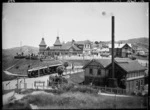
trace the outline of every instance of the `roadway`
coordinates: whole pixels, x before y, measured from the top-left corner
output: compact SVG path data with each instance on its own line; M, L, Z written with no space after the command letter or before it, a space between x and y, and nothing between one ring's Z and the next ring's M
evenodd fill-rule
M45 87L48 85L47 82L49 79L49 77L50 75L43 75L45 76L35 77L36 78L21 77L18 79L19 85L20 85L19 88L24 88L24 83L27 83L27 89L31 89L31 88L35 89L34 82L37 81L41 81L45 82ZM17 87L17 79L13 79L15 80L7 81L3 81L3 90L7 90L16 89ZM67 72L64 72L63 75L67 75L64 77L69 78L68 75L70 74L79 73L77 72L82 72L83 70L81 68L82 66L75 67L75 70L73 72L71 69L71 67L69 67L67 68ZM12 73L11 73L7 71L5 73L9 75L17 75ZM51 75L59 75L56 73L52 74ZM81 69L76 69L77 68L79 68Z

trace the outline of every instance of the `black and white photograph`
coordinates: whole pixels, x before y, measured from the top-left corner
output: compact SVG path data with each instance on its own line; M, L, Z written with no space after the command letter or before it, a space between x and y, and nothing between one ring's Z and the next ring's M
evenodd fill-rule
M149 3L145 2L132 2L128 3L122 2L62 2L17 3L12 0L13 3L2 3L2 83L2 109L82 109L148 109L149 105L149 69Z

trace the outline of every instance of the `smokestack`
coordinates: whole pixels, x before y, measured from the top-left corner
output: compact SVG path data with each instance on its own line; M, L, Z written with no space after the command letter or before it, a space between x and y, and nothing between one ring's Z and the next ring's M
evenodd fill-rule
M114 34L115 28L115 18L116 17L112 16L112 52L111 50L112 54L112 78L109 78L109 87L117 87L117 81L115 77L115 73L114 62L114 40L115 34L114 36L115 32Z
M114 25L115 20L114 22L114 16L112 16L112 78L114 78L115 77L114 72L114 29L115 23Z

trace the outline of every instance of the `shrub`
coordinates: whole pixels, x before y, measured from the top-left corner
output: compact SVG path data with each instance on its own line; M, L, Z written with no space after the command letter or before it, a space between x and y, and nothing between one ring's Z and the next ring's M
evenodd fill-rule
M69 83L65 84L62 84L60 88L60 90L65 91L63 92L69 91L74 88L74 84L70 84Z
M72 88L71 91L73 92L77 92L78 91L84 93L92 93L97 94L98 92L98 90L85 86L77 86L76 88Z
M35 90L33 89L27 89L23 91L21 91L21 94L24 94L31 93Z
M149 105L148 104L148 97L144 97L143 104L145 106Z
M131 95L136 95L135 92L131 92Z
M62 74L64 71L64 66L58 66L57 69L56 69L58 74L61 75L62 75Z
M142 93L140 92L137 93L138 96L142 96Z
M4 106L3 105L3 109L31 109L31 108L28 102L26 101L22 102L24 101L15 101L14 103L10 103Z
M66 70L66 67L70 66L69 65L69 63L68 62L64 62L64 64L63 64Z

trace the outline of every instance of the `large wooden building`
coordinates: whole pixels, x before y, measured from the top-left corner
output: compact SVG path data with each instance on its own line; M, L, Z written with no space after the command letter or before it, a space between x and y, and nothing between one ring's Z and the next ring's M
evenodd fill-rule
M141 91L144 84L144 77L146 68L139 64L138 61L128 60L130 59L123 60L119 59L115 59L115 63L114 61L115 67L115 77L117 80L118 87L121 88L126 89L128 91L132 92L136 90L139 91ZM111 78L112 78L112 72L111 59L101 59L99 60L92 60L85 65L84 65L83 69L85 69L85 79L84 83L87 84L91 84L91 83L95 85L102 86L109 86L108 83L109 85L108 79Z
M82 53L86 54L90 54L92 46L91 48L91 42L88 40L84 41L80 41L76 42L73 40L70 42L65 43L61 43L59 37L57 37L55 43L54 42L53 46L49 47L50 46L46 47L46 44L43 37L42 40L40 44L39 45L39 54L45 55L48 56L63 55L71 55L84 54Z

